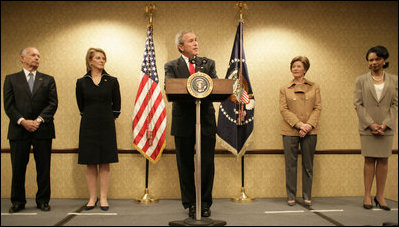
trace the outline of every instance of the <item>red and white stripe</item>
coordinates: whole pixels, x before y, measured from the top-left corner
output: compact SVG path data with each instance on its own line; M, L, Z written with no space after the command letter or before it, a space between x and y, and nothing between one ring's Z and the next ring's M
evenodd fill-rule
M145 73L141 72L140 79L140 83L135 102L133 114L133 122L132 126L133 134L133 142L135 147L148 159L154 163L158 161L166 144L165 138L166 126L166 118L167 114L160 87L157 83L147 76ZM149 138L147 136L147 131L150 130L152 137L152 146Z
M241 102L247 104L249 103L249 96L247 92L246 93L245 89L243 89L243 94L241 96Z

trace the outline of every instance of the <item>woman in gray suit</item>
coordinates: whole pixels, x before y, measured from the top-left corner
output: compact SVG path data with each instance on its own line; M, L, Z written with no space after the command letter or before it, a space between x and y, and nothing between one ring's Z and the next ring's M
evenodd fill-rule
M363 206L366 210L372 208L371 190L375 172L377 190L374 199L376 206L386 210L390 210L383 196L387 176L388 164L388 158L392 153L393 136L395 131L396 119L398 107L398 85L397 76L388 73L383 70L390 65L386 60L389 56L388 50L382 46L376 46L367 51L366 58L370 72L360 76L356 80L356 84L354 92L354 104L359 120L359 130L361 142L361 154L365 156L364 169L364 180L365 192Z

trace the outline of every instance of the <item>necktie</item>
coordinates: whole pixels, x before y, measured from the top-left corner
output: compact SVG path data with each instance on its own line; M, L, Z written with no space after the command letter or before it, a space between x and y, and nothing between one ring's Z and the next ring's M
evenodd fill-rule
M194 65L190 62L189 63L189 69L190 75L191 75L195 73L195 69Z
M28 83L31 93L33 91L33 87L34 83L33 73L30 72L28 75L29 79L28 78Z

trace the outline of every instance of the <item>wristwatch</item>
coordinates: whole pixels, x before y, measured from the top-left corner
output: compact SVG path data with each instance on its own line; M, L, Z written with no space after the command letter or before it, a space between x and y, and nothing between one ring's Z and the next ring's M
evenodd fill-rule
M36 120L39 124L43 122L44 121L40 118L37 118Z

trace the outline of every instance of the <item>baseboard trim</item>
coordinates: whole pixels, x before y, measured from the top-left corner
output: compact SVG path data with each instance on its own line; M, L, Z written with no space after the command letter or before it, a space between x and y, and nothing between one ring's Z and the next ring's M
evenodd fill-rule
M359 149L333 149L329 150L316 150L315 154L319 155L330 154L361 154L361 150ZM250 150L246 151L245 155L260 154L284 154L284 153L283 149L260 149L256 150ZM52 153L63 153L67 154L74 153L78 153L78 148L73 148L75 149L54 149L53 148ZM128 153L135 154L140 154L137 150L131 149L119 149L118 152L120 154L124 154ZM227 150L221 149L217 149L216 151L215 149L215 154L227 154L225 155L232 154L232 153ZM173 149L165 149L162 154L175 154L175 150ZM10 149L8 148L4 148L6 149L1 149L1 153L10 153ZM398 154L398 149L395 149L391 152L394 154Z

